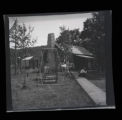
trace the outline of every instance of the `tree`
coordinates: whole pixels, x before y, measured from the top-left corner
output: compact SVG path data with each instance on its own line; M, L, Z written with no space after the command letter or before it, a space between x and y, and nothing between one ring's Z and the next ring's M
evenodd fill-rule
M36 41L36 39L31 40L33 39L31 39L31 35L34 29L34 28L30 26L28 27L26 27L24 23L21 25L18 24L18 20L16 18L14 22L14 23L10 29L9 32L10 43L14 43L15 47L14 45L15 53L14 55L15 59L15 73L16 75L17 63L17 49L21 49L23 50L23 54L22 57L28 56L27 55L27 48L31 46L33 46Z
M64 43L67 44L65 43L70 43L71 42L70 39L70 33L68 29L67 30L65 26L61 26L63 27L60 27L60 32L61 30L60 35L56 40L58 44L63 45Z
M65 28L67 27L63 26L61 27L60 28L60 32L61 30L60 35L57 39L56 38L57 43L62 44L60 45L67 44L74 45L79 44L79 43L81 40L79 36L80 36L80 32L79 29L75 29L71 30Z
M61 30L60 35L56 40L57 43L62 47L63 51L63 52L59 50L58 53L59 51L59 55L60 55L62 60L60 61L64 61L67 62L65 61L70 62L68 61L72 62L72 58L71 51L70 53L68 47L71 45L79 45L79 42L81 42L81 40L79 36L80 36L80 32L79 29L70 30L65 28L67 27L63 26L61 27L60 28L60 32Z
M79 46L79 45L82 41L80 38L81 31L80 33L79 29L72 29L74 30L70 30L71 37L72 43L72 45L76 45Z
M17 66L16 68L17 62L17 54L18 40L18 31L19 33L18 26L18 21L16 18L13 25L10 29L9 32L9 37L10 43L14 43L14 50L15 48L14 56L15 60L14 61L15 65L14 63L15 67L15 73L16 75L16 70Z
M97 13L93 13L93 17L88 19L84 22L84 28L82 32L81 33L80 37L83 41L81 45L82 46L83 46L92 52L96 57L97 63L99 64L100 68L100 69L104 69L105 59L104 61L105 51L105 34L106 36L105 29L105 13L103 12L99 12Z
M23 53L24 53L22 57L23 57L27 56L28 52L27 54L27 48L34 45L37 40L38 39L31 39L31 35L34 29L34 28L30 26L28 27L26 27L24 23L22 25L18 25L19 33L18 40L19 38L18 44L18 48L23 49Z

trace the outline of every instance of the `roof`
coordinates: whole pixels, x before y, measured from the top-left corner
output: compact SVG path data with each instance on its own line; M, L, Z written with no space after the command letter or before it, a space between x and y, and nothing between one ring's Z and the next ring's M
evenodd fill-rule
M24 57L26 58L22 59L23 61L30 60L34 57L32 56L28 57Z
M94 54L91 53L83 47L73 46L71 48L71 52L78 55L87 55L92 56Z
M89 56L83 55L78 55L76 56L87 58L95 58L93 56Z
M85 58L94 58L92 53L87 50L83 47L73 46L71 46L71 52L77 56Z
M92 53L87 50L83 47L75 46L65 44L65 46L70 50L68 51L76 55L77 56L87 58L94 58ZM59 46L61 45L56 44L56 46L62 50L63 49Z

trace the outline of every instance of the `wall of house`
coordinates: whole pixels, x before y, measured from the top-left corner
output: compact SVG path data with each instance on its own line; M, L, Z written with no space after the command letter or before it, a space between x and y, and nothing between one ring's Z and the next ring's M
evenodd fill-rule
M88 61L84 58L79 57L75 55L73 55L73 59L75 67L76 72L77 71L81 71L80 70L85 67L87 70L88 65Z

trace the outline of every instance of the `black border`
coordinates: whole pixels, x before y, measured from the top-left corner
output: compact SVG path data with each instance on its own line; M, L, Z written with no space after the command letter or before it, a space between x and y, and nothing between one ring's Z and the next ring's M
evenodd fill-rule
M106 60L105 58L106 62L105 60L106 64L106 87L107 101L106 101L109 106L111 106L115 105L115 100L114 91L113 78L113 74L112 59L112 11L106 11L105 14L105 27L106 35L105 46Z
M10 56L9 41L9 21L8 17L4 15L4 17L3 15L4 19L5 33L5 58L6 62L5 60L6 64L6 109L9 110L7 111L12 110L12 102L11 87L10 72Z

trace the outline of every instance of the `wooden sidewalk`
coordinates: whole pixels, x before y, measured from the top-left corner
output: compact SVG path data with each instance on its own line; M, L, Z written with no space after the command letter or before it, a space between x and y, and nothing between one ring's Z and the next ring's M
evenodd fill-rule
M76 79L77 81L80 85L87 93L96 104L97 105L106 105L106 93L101 89L95 85L85 78L83 77L79 77Z

